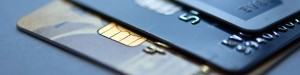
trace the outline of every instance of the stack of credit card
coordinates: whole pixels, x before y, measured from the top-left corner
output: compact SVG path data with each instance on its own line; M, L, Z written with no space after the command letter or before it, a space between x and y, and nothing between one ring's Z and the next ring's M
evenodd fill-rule
M249 0L245 1L231 0L224 2L220 0L173 0L121 0L117 1L111 0L56 0L26 16L20 19L17 24L19 29L63 49L72 52L89 60L95 61L123 74L146 75L183 75L206 74L239 73L239 74L254 73L262 73L269 67L285 56L292 52L293 48L286 48L298 38L300 34L300 1L296 0ZM262 65L262 63L268 63L268 65Z

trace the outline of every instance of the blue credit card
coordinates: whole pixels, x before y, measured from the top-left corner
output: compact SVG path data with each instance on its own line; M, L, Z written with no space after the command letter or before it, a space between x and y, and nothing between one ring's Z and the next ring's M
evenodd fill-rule
M100 14L117 22L121 25L128 28L133 29L140 33L144 33L145 35L156 39L159 41L178 49L177 51L196 59L196 60L208 62L210 66L215 66L219 68L228 72L243 72L248 70L252 68L256 65L260 63L271 55L275 53L283 47L297 38L300 32L300 27L296 25L298 25L299 21L297 18L293 18L289 19L287 24L285 23L269 29L261 33L255 34L248 34L232 28L223 25L228 25L226 24L220 23L209 18L203 18L199 12L193 10L189 10L173 3L168 1L162 0L122 0L118 1L106 0L73 0L72 2L82 6Z
M263 30L274 25L284 19L300 11L300 1L298 0L225 0L227 1L219 0L176 0L174 1L178 1L178 2L197 9L198 10L203 12L223 21L225 21L225 23L229 23L230 26L233 26L241 29L241 30L253 32L258 32Z

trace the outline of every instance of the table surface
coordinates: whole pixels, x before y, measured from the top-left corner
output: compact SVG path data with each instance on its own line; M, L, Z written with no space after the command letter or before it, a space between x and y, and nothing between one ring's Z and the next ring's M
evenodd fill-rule
M1 0L0 3L0 62L0 75L100 75L105 75L114 74L113 72L99 65L94 64L65 51L62 50L49 44L35 38L17 30L16 25L17 20L21 17L26 15L51 1L52 0ZM286 74L291 75L300 74L300 65L297 64L300 63L300 53L299 49L296 51L286 59L270 70L265 74L274 75L281 75Z

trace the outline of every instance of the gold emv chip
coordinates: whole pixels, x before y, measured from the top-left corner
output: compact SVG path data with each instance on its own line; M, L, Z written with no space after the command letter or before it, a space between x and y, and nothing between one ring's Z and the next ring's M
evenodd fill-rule
M107 25L99 29L98 32L99 34L106 37L118 42L123 44L127 46L137 46L141 44L147 40L147 38L145 38L135 33L124 28L120 26L115 23L111 22L113 23L110 23Z

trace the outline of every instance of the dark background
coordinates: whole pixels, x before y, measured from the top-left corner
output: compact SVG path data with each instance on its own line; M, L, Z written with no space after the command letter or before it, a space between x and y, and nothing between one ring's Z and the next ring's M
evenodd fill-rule
M115 74L111 71L106 69L98 65L94 64L67 52L53 46L21 32L16 28L16 23L18 19L24 16L46 4L52 0L0 0L0 59L0 75L95 75L99 75ZM300 74L300 64L299 66L300 60L300 53L299 49L290 56L282 62L276 66L271 69L267 74L274 75L293 75Z

